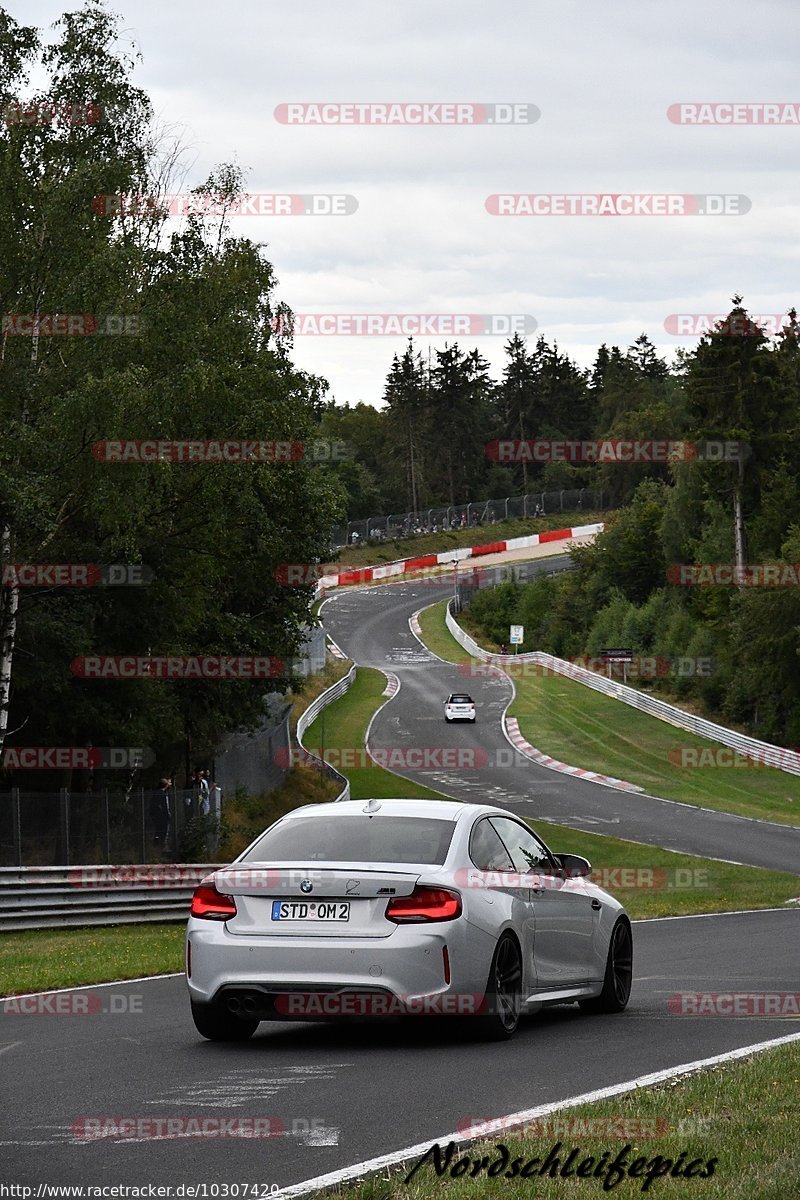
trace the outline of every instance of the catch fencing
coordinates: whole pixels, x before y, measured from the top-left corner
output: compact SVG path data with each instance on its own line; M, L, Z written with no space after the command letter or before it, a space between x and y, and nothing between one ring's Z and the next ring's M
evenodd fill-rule
M758 761L771 763L790 774L800 775L800 762L797 755L787 754L786 748L776 746L742 734L668 704L645 693L543 652L536 652L514 655L499 655L486 651L458 624L452 611L453 601L447 603L446 624L453 637L471 656L500 667L512 661L517 665L522 662L536 663L555 674L563 675L667 723L700 737L718 742Z
M612 506L610 494L597 489L582 488L526 494L518 496L475 501L458 505L433 507L416 511L372 517L352 521L345 525L335 527L332 534L332 546L338 548L371 542L378 542L416 535L484 525L513 518L530 518L563 512L602 511Z
M267 697L267 706L270 711L259 729L227 735L214 758L214 778L226 796L233 796L238 788L254 795L272 791L281 785L288 774L291 742L289 722L292 706L286 703L283 696Z
M63 788L56 792L29 791L16 788L0 793L0 866L69 866L74 863L90 864L177 861L190 857L195 861L216 850L222 789L212 784L206 813L202 809L198 791L170 788L166 795L159 789L134 788L115 790L110 788L80 793Z

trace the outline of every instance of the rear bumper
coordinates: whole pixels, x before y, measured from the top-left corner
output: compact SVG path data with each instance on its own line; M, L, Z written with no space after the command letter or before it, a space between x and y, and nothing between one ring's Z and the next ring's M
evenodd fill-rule
M252 999L255 1006L242 1009L265 1019L301 1019L300 1004L285 998L300 994L361 993L391 998L390 1011L400 1013L410 1000L412 1012L419 997L465 996L462 1009L466 1012L485 988L496 939L464 921L442 923L435 928L418 925L399 926L388 938L343 938L252 936L230 935L224 925L192 919L186 931L191 945L192 973L187 983L191 999L197 1003L226 1002L232 997ZM337 1014L311 1005L317 1020ZM443 950L446 945L451 979L447 983ZM370 1015L358 1010L357 1002L354 1011L341 1015Z

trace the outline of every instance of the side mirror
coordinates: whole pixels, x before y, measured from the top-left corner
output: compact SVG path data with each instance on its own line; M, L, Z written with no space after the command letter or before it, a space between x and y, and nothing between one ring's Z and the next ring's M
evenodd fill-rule
M581 856L569 853L555 854L554 857L558 863L562 866L568 878L581 878L590 876L592 868L590 862L585 858Z

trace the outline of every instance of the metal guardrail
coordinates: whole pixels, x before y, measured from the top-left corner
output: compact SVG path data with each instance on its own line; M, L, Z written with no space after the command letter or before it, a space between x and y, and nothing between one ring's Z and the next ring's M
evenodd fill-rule
M794 775L800 775L800 756L784 748L741 734L715 723L691 714L626 685L617 683L586 669L543 652L535 652L506 656L489 653L461 628L451 611L451 600L446 609L446 624L453 637L471 655L501 668L508 661L537 663L557 674L569 677L582 684L631 706L647 714L700 737L718 742L760 762L770 765Z
M349 690L356 677L356 668L355 663L345 676L315 699L312 703L298 718L296 730L296 739L300 748L315 767L323 771L331 778L342 785L342 790L335 800L340 801L350 799L350 785L348 779L323 759L307 750L303 744L302 738L306 731L322 710Z
M192 891L204 877L225 864L141 864L62 867L0 867L0 930L50 929L113 924L186 921Z
M0 867L0 932L36 929L47 929L134 923L186 921L193 890L204 877L228 864L160 864ZM356 669L354 664L344 677L314 700L298 719L296 736L299 745L318 767L343 786L337 800L349 799L349 781L328 763L304 749L302 735L321 711L350 688L355 678Z

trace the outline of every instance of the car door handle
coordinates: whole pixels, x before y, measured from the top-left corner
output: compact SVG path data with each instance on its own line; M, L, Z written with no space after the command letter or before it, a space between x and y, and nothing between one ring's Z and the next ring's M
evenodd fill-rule
M531 888L530 890L532 896L540 896L544 894L544 888Z
M597 898L592 898L591 905L592 909L597 910L601 910L602 907L601 903Z

